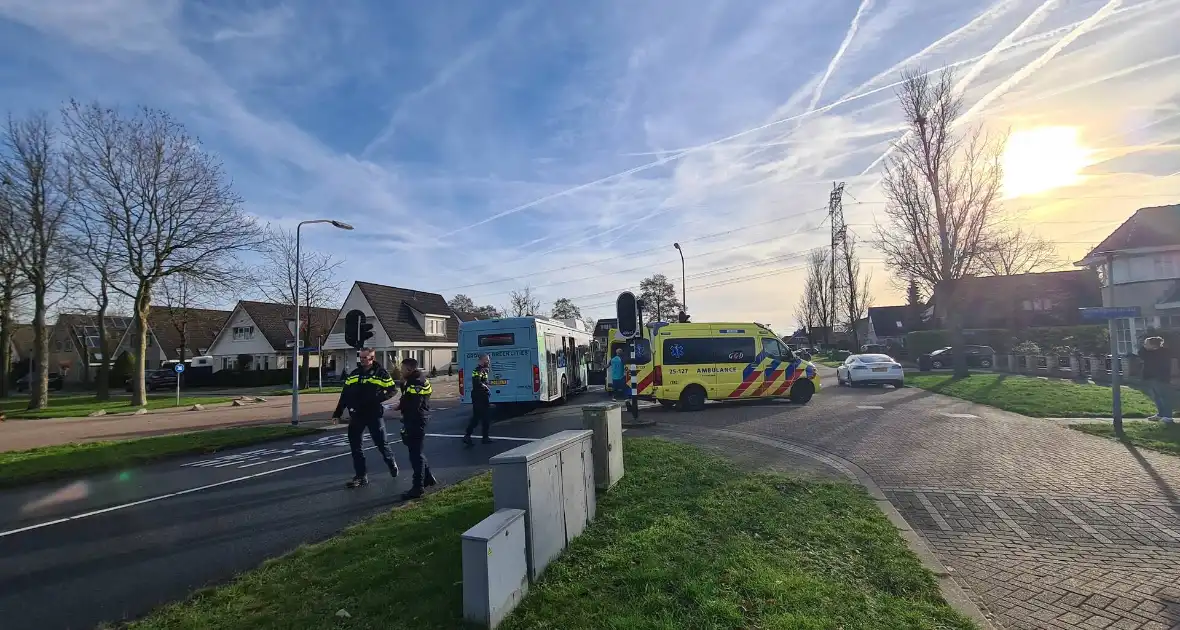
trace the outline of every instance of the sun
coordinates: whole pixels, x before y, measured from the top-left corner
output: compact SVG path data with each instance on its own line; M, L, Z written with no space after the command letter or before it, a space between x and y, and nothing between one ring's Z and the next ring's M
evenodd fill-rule
M1080 145L1078 139L1078 129L1074 127L1041 127L1013 132L1009 138L1002 157L1004 173L1003 187L1005 196L1011 198L1037 194L1061 187L1075 185L1083 180L1081 172L1089 163L1090 150Z

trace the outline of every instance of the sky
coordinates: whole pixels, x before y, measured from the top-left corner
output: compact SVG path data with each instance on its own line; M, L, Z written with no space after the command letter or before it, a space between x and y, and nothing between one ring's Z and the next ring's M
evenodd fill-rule
M529 285L547 307L558 297L571 298L589 317L611 317L615 296L657 272L682 285L678 241L684 250L688 309L695 321L756 320L789 335L803 278L803 257L830 240L825 212L833 182L846 182L844 206L878 306L904 301L870 241L884 206L879 184L882 158L902 133L895 86L904 68L953 68L962 82L968 124L1011 135L1005 218L1056 241L1065 269L1136 209L1180 200L1180 0L998 0L992 3L957 0L668 0L391 2L387 0L0 0L0 103L12 114L57 108L69 98L123 107L144 104L169 110L222 159L247 212L266 222L289 227L302 220L332 217L357 226L351 233L319 225L304 228L304 245L343 258L342 277L473 298L477 304L506 305L511 291Z

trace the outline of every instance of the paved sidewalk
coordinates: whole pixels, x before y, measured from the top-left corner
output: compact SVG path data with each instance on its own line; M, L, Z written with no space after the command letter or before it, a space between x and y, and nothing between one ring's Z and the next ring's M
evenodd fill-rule
M1060 424L1016 415L915 389L850 390L831 383L806 408L780 404L713 406L702 414L661 413L660 423L724 429L769 437L825 451L851 461L868 473L961 585L1000 628L1107 628L1160 630L1180 627L1180 458L1126 447L1118 442L1080 433Z
M208 429L288 422L290 418L291 400L289 396L273 396L260 403L253 403L240 407L224 405L211 406L202 411L176 410L157 410L141 415L111 415L92 417L24 420L10 420L0 424L0 452L20 450L75 442L126 439ZM300 419L308 422L329 420L340 395L303 393L300 397ZM436 406L445 407L457 406L457 384L443 382L434 387Z

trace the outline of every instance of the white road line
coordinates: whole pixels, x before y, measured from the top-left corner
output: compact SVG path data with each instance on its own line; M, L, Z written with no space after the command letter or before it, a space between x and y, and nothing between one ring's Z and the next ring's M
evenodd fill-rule
M352 452L344 452L275 469L260 472L240 477L134 501L84 513L11 530L0 532L0 537L5 537L25 532L44 528L59 524L83 519L125 509L223 486L229 485L294 469L342 457L350 456ZM494 440L532 442L534 438L493 437ZM428 437L464 437L461 435L439 434L427 434ZM387 441L388 445L399 444L401 440ZM363 452L376 448L375 446L370 446L362 448Z
M988 495L980 495L980 499L1011 529L1016 533L1024 540L1031 540L1031 536L995 502Z
M491 436L492 441L507 441L530 442L538 440L535 438L504 437ZM459 434L426 434L427 437L446 438L462 438L466 436Z
M857 405L857 409L868 410L883 410L884 408L883 406L869 405Z
M953 413L941 412L941 416L942 415L949 418L960 419L976 419L979 417L977 415L961 413Z
M921 504L942 531L952 531L952 529L946 521L936 509L924 492L916 492L915 494Z

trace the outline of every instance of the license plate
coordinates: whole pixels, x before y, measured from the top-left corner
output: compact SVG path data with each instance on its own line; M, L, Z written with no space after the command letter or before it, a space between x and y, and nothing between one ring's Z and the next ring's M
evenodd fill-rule
M490 383L492 385L505 385L509 382L508 381L504 379L501 379L497 380L491 380Z
M888 371L888 368L882 367L876 367L872 368L873 373L874 372L884 372Z

